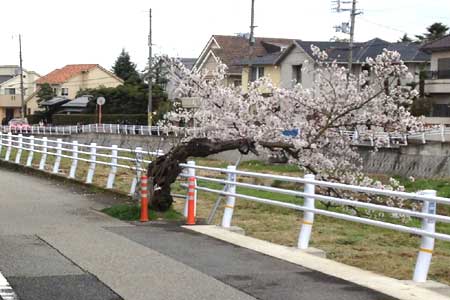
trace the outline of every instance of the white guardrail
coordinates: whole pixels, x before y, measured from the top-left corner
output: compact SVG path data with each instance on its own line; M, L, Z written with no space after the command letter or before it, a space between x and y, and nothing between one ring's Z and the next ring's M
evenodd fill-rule
M89 124L87 125L55 126L41 126L35 125L26 127L20 126L1 126L1 131L4 133L12 132L14 134L47 135L72 135L82 133L94 133L107 134L130 135L155 136L173 136L177 137L196 136L206 136L208 133L200 128L184 127L171 127L170 130L165 127L156 126L134 125L106 124ZM428 141L439 141L443 142L450 141L450 127L445 127L443 124L438 127L432 128L420 132L400 133L391 132L367 131L360 132L355 130L351 131L341 130L339 134L349 137L355 145L375 146L379 141L378 146L387 147L400 146L404 146L408 145L408 140L413 140L420 141L424 144Z
M444 205L450 205L450 199L436 196L436 190L427 190L415 193L401 192L315 180L313 175L308 174L303 177L293 177L236 170L236 166L230 166L226 169L202 166L196 166L195 162L191 161L186 164L179 164L185 169L179 178L188 178L190 182L195 182L195 190L217 194L226 197L226 201L221 226L230 228L235 207L236 198L305 212L298 239L298 248L303 249L308 248L315 216L316 214L421 236L421 243L414 273L413 280L417 282L422 282L426 281L434 247L435 239L450 242L450 233L436 232L436 222L450 223L450 216L437 214L437 204ZM132 181L129 194L136 192L136 186L142 172L146 170L146 165L152 161L144 159L144 155L155 157L162 154L163 151L147 152L138 147L134 149L119 148L114 145L109 147L99 146L94 143L88 145L80 144L75 141L65 143L62 139L52 140L46 137L40 138L0 133L0 159L31 167L36 167L41 170L63 175L60 168L62 159L70 161L70 167L66 175L70 178L75 178L78 162L83 161L89 163L85 183L92 183L95 175L96 164L106 165L110 168L105 188L113 188L118 168L122 168L135 171L135 176ZM404 224L397 224L379 220L316 208L315 200L341 205L345 207L355 207L390 214L395 217L402 215L421 220L421 227L411 227ZM401 198L422 203L422 211L363 202L351 199L339 198L321 194L321 187L360 193L362 197L368 194L378 196ZM248 195L237 191L237 187L294 196L305 199L302 204L285 202ZM269 179L303 184L305 190L301 191L241 182L242 177ZM224 189L215 189L198 183L204 181L223 185ZM201 176L195 173L198 169L209 174L215 174L219 176ZM53 165L49 167L47 161L48 156L54 156ZM36 153L40 154L39 163L32 164ZM185 217L188 211L188 202L186 196ZM226 174L226 179L220 179L221 174ZM23 157L25 150L27 155ZM195 192L195 203L197 196Z
M177 137L179 136L198 135L205 134L200 128L177 127L173 127L169 130L165 127L155 126L133 125L107 124L89 124L87 125L53 126L40 126L36 125L30 126L1 126L1 130L4 134L10 132L14 134L48 135L70 135L84 133L102 133L107 134L130 135L157 136L169 136L169 135Z

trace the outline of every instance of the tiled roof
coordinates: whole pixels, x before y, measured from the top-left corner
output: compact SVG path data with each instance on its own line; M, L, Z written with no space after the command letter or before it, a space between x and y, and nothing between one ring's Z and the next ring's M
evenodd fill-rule
M75 64L71 65L67 65L61 69L57 69L42 77L36 81L39 84L47 83L52 84L58 84L63 83L75 76L79 74L90 70L98 66L97 64Z
M228 72L234 74L240 74L242 70L242 66L238 64L249 55L249 42L247 38L240 36L235 36L213 35L213 37L221 48L212 49L212 52L224 62L228 67ZM279 47L282 46L287 47L292 43L293 39L256 37L255 42L253 56L263 56L273 52L279 51Z
M425 44L422 48L425 51L430 52L446 50L450 50L450 35L447 35L439 39Z
M353 63L362 63L366 61L366 58L372 57L373 59L385 49L399 52L403 61L408 62L424 62L430 60L430 55L421 50L419 44L415 43L391 43L377 38L361 43L354 43L353 54ZM335 60L339 62L348 62L349 48L348 43L342 42L305 41L297 40L296 43L306 52L312 57L311 45L314 45L325 51L328 55L330 60Z

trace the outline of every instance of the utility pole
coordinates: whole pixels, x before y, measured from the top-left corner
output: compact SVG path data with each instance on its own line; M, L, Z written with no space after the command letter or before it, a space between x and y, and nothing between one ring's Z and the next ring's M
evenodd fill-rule
M348 67L349 75L352 71L353 49L354 36L355 26L355 18L357 14L356 9L356 0L353 0L352 3L351 15L350 16L351 18L350 23L350 33L349 48Z
M255 0L251 0L251 22L250 26L249 43L249 48L248 67L248 82L252 81L251 80L252 72L252 60L254 49L255 40L254 33L254 28L256 27L254 24L254 12Z
M149 56L148 63L149 67L148 78L148 112L147 110L148 116L148 126L152 126L152 9L149 9L149 34L148 38Z
M23 75L22 56L21 33L20 35L19 33L19 50L20 68L20 81L21 99L21 118L24 118L25 116L25 109L24 92Z

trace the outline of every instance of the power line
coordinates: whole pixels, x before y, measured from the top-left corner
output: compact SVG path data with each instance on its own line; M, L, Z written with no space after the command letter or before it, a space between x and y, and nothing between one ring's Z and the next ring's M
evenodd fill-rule
M401 33L405 33L407 34L408 32L404 30L399 29L386 25L374 22L367 19L363 17L360 17L360 19L368 23L381 27L394 31L401 32Z

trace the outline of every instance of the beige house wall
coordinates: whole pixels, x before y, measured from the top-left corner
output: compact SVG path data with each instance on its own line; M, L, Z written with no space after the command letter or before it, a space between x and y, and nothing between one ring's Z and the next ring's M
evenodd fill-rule
M280 67L275 65L262 65L263 68L264 66L264 76L271 80L272 84L276 87L280 87L281 80ZM249 69L248 67L244 67L242 73L242 90L244 93L249 91L248 90L249 84L250 84L249 79ZM269 92L270 91L266 88L262 88L260 92L263 93Z

